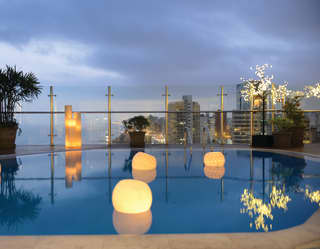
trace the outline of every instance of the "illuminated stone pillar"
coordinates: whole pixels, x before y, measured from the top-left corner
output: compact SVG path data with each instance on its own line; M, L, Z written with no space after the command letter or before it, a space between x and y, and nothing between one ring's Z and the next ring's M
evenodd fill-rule
M73 146L76 147L81 147L82 143L81 130L82 130L81 119L81 114L78 112L74 112L73 118L75 122L74 133Z
M78 112L72 112L72 106L70 105L66 105L65 108L65 147L80 147L82 146L81 129L82 131L81 120L81 114Z

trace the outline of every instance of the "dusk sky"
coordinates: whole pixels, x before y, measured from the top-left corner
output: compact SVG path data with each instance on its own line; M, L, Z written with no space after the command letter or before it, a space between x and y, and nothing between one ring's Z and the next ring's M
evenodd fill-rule
M16 65L18 69L35 72L43 86L54 85L62 107L67 95L68 100L83 110L105 110L105 87L110 84L115 93L113 109L132 109L162 110L164 85L168 85L172 95L171 99L180 99L183 94L191 94L202 104L201 110L216 109L219 102L217 95L219 85L225 85L230 97L226 102L227 107L233 109L235 85L240 82L240 77L253 77L250 66L267 63L274 65L269 74L274 74L276 83L281 83L286 80L291 88L302 88L307 84L313 84L320 80L320 14L320 1L315 0L259 1L240 0L230 1L187 1L154 1L150 0L136 1L88 1L70 0L66 1L26 0L0 0L0 67L7 65ZM47 108L47 87L40 99L32 109Z

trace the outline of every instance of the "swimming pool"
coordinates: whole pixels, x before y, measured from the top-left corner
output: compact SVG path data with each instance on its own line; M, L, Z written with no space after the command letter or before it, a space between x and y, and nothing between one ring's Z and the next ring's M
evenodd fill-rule
M222 150L226 160L223 170L208 170L203 165L204 152L200 150L188 150L172 149L168 150L156 149L146 149L145 152L155 156L157 160L157 171L146 175L138 175L131 169L131 161L136 152L125 149L114 149L110 150L91 150L22 156L9 159L0 159L1 169L0 213L0 235L43 235L88 234L146 233L150 234L173 233L219 233L275 231L302 224L319 208L320 194L320 162L312 160L273 153L253 150ZM119 213L114 210L111 199L113 188L121 179L132 179L133 177L146 180L152 192L153 201L150 211L133 215Z

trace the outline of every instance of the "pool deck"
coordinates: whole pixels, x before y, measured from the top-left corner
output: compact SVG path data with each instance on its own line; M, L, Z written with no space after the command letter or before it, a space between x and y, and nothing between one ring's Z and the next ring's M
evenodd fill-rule
M273 248L271 249L279 248L283 249L290 248L305 249L320 248L320 209L318 209L304 224L284 230L265 233L241 233L219 234L170 234L148 235L111 235L89 236L0 236L0 248L11 249L25 248L28 249L48 249L52 248L61 249L73 249L80 248L101 249L103 248L108 249L112 248L119 249L126 248L130 249L141 248L189 249L226 248ZM53 147L47 146L17 146L15 153L9 153L13 156L54 152L65 151L64 146L57 146ZM320 144L307 144L303 148L288 150L271 150L280 153L287 153L299 156L300 155L309 156L320 159ZM250 146L246 146L224 145L226 146L215 146L219 148L250 149ZM85 150L94 149L103 149L107 146L99 145L88 145L81 148ZM111 149L129 148L128 146L116 145ZM166 148L166 146L150 146L150 148ZM184 148L177 146L170 146L167 148ZM8 157L8 155L0 155L0 157ZM194 148L201 148L200 146Z

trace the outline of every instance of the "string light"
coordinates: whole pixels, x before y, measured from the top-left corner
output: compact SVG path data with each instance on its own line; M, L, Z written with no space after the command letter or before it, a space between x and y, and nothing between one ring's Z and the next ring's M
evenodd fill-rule
M320 98L320 81L318 84L317 82L314 86L310 86L310 85L305 87L304 90L305 90L305 94L306 98L314 97L319 98Z

